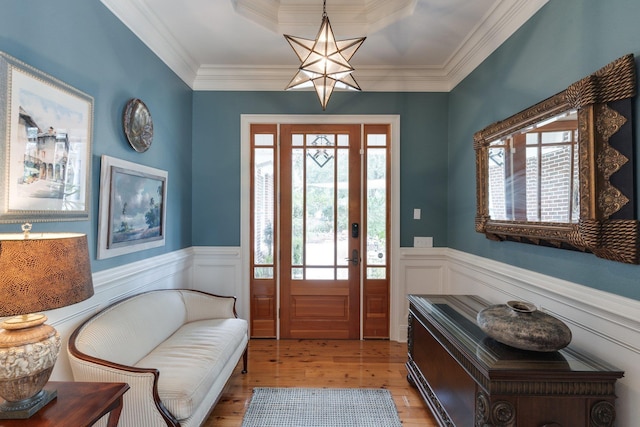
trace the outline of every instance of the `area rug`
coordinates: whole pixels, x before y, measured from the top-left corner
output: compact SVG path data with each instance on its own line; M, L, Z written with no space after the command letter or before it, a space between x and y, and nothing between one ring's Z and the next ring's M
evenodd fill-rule
M242 427L379 427L402 427L396 407L388 390L382 389L281 388L254 388L254 393L243 420Z

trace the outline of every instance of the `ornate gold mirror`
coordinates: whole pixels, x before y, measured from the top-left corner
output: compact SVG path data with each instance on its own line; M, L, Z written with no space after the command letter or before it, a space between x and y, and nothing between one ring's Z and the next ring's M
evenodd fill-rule
M629 263L639 264L639 223L635 218L632 119L632 99L636 91L635 58L630 54L615 61L570 86L565 90L509 118L491 125L475 134L477 202L476 230L493 240L511 240L590 252L602 258Z

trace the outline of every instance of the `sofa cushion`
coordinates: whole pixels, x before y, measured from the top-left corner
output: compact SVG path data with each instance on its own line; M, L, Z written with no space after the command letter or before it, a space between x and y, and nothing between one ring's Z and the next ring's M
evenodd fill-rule
M189 418L211 388L223 366L227 364L247 333L247 322L242 319L213 319L194 321L184 325L134 366L142 368L155 368L159 370L158 393L163 404L179 421Z
M91 356L125 365L133 365L168 338L186 322L187 315L184 302L179 292L155 291L137 295L112 306L99 313L83 326L83 332L75 342L77 349L82 352Z

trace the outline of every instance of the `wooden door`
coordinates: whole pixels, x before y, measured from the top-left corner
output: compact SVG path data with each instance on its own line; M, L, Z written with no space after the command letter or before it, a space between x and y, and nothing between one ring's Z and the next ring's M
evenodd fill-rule
M360 125L282 125L280 158L281 230L280 334L282 338L307 338L358 339L360 335L360 179Z
M250 287L251 309L251 338L389 338L390 277L389 220L390 193L390 128L389 124L339 125L302 125L252 124L251 129L252 152L251 207L251 278Z

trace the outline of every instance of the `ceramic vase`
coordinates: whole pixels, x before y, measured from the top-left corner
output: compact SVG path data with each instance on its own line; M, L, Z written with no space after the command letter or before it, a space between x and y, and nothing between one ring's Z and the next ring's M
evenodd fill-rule
M565 347L571 342L572 336L570 329L564 322L548 314L541 312L532 304L521 301L510 301L505 304L500 304L487 307L477 314L477 322L480 328L489 336L499 342L523 350L546 352L556 351Z

